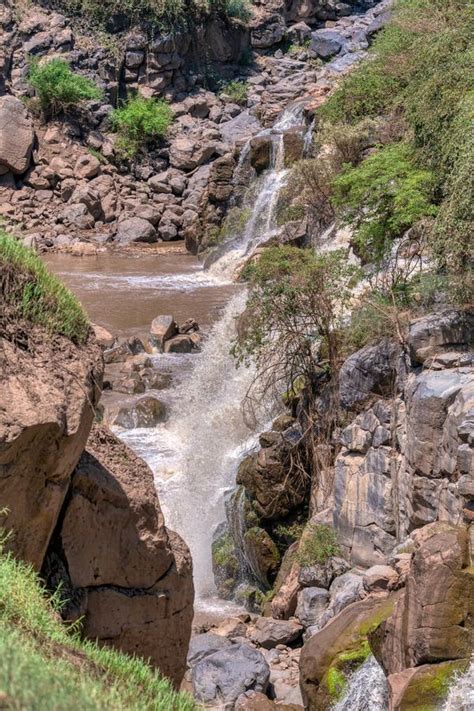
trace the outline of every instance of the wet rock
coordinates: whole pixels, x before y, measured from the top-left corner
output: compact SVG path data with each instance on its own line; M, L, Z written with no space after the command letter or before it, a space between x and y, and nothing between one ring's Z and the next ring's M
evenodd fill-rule
M206 657L196 664L192 670L192 678L193 692L197 701L209 705L233 705L239 696L250 689L259 692L263 692L267 689L270 673L269 668L262 654L256 649L246 644L234 644Z
M144 219L137 217L128 218L119 223L115 240L118 244L125 245L134 242L157 242L157 234L155 229L151 223Z
M34 132L32 122L23 103L18 99L10 95L0 97L0 175L10 171L14 174L20 175L29 168L34 140Z
M159 349L163 350L166 341L175 336L178 331L178 327L172 315L160 315L155 318L152 323L150 329L150 339L153 345Z
M285 553L274 585L275 594L271 603L271 608L272 616L278 619L287 619L295 614L297 602L297 596L300 589L299 578L300 567L296 557L299 542L295 542Z
M252 166L257 172L261 172L269 167L271 158L272 148L272 139L270 135L266 136L256 136L250 140L250 161Z
M301 636L303 629L301 625L293 621L276 620L269 617L257 617L249 628L247 634L251 641L266 649L271 649L275 647L279 644L289 645L297 641Z
M106 417L108 424L127 429L154 427L160 422L165 421L167 414L165 404L151 395L147 395L132 403L125 403L113 407Z
M190 335L182 334L173 337L166 341L164 347L164 353L191 353L200 350L199 345L199 339L196 339L197 334Z
M243 540L245 557L251 568L254 575L263 585L268 586L275 576L279 566L280 560L280 556L276 545L268 533L263 529L255 526L250 528L244 533Z

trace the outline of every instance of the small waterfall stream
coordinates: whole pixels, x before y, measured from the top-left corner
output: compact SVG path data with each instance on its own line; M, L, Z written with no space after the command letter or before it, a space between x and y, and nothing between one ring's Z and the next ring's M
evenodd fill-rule
M445 703L443 707L442 711L471 711L474 707L474 658L470 665L464 674L460 675L456 678L451 686Z
M373 656L369 656L367 660L349 677L347 690L343 698L333 707L332 711L387 711L389 704L389 692L387 679L382 669Z

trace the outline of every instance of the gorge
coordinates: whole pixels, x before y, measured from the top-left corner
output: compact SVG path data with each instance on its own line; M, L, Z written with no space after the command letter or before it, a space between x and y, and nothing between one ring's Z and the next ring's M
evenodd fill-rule
M2 382L0 392L0 646L6 661L0 668L0 704L8 708L211 708L240 711L469 709L474 702L472 663L474 606L473 317L469 257L472 229L472 176L467 167L472 150L472 83L469 78L473 15L464 2L412 0L347 2L182 4L127 3L89 0L18 3L7 0L0 10L0 262ZM48 96L73 76L87 80L82 99L56 105ZM59 607L65 633L34 627L52 614L42 588ZM27 575L32 597L43 611L34 624L18 591ZM18 650L30 647L44 673L44 693ZM65 663L65 698L59 698L50 661ZM59 60L51 89L33 77ZM23 684L7 670L24 664ZM43 264L69 287L74 297L43 269ZM130 654L145 661L133 670Z

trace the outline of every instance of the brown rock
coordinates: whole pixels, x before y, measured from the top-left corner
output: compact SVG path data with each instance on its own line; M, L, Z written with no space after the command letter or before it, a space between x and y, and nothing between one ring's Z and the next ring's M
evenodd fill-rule
M99 174L101 166L100 161L94 156L90 154L84 154L78 158L74 167L74 176L78 179L90 179L95 178Z
M163 350L165 341L175 336L178 332L178 327L172 315L160 315L153 320L150 329L150 334L153 345Z
M33 125L22 102L18 99L10 95L0 97L0 174L10 171L15 174L21 174L26 171L30 163L34 139Z
M88 445L73 475L71 493L65 509L62 526L56 546L60 543L73 588L82 591L86 598L85 607L84 632L86 636L125 652L147 658L178 685L184 673L193 612L193 591L191 561L188 549L179 537L166 529L154 486L152 473L147 466L105 428L94 427Z
M52 338L40 329L33 328L29 334L31 349L20 348L4 338L0 340L0 452L0 506L8 508L8 514L2 525L14 533L8 544L9 549L39 570L68 488L71 474L85 445L94 416L94 408L97 403L102 375L101 351L93 339L81 348L63 337Z

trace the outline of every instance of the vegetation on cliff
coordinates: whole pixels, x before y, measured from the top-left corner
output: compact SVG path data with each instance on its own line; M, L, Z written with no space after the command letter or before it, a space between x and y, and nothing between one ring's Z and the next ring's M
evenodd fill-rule
M173 709L177 711L192 711L196 707L189 696L174 691L169 681L163 678L143 661L80 639L77 629L63 625L54 609L58 604L58 597L48 598L34 570L0 551L0 696L0 705L4 708L26 708L44 711L51 709L77 709L93 711L106 708L115 709L139 710Z
M114 110L111 115L112 125L118 136L117 147L130 157L136 154L140 148L163 137L166 133L173 119L173 112L166 100L135 96L127 101L124 105Z
M41 108L46 115L56 115L85 100L99 99L101 95L100 89L89 79L72 71L67 62L56 57L45 63L41 64L37 61L32 62L28 76L28 81L37 94Z
M3 306L1 320L6 319L20 319L45 327L50 334L61 334L78 343L85 343L90 328L88 319L81 305L73 295L57 278L50 274L39 257L31 250L25 247L13 237L0 231L0 296Z

